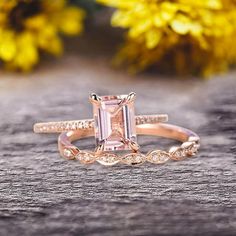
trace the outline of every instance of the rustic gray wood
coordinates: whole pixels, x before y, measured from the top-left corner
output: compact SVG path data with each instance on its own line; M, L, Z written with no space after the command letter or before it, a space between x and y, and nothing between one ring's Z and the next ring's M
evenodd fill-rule
M109 60L114 52L115 32L113 38L108 38L104 28L98 39L91 33L68 48L67 56L56 61L46 59L34 73L27 75L19 75L0 72L0 235L101 235L105 236L116 235L120 236L133 235L236 235L236 181L235 177L236 135L236 71L206 81L195 78L185 79L171 78L155 74L143 74L132 76L121 70L116 70L109 66ZM201 136L202 146L198 157L179 162L170 162L164 165L145 164L134 168L121 165L106 167L96 164L87 166L81 165L77 162L64 160L59 155L57 149L57 135L39 135L32 132L33 123L40 121L62 120L91 117L92 111L87 99L89 92L95 92L102 94L117 94L126 93L134 90L137 94L136 110L138 114L169 113L170 122L193 129ZM167 141L146 137L138 139L144 151L171 144ZM93 148L94 140L87 140L78 144L85 148ZM74 49L78 42L78 49Z

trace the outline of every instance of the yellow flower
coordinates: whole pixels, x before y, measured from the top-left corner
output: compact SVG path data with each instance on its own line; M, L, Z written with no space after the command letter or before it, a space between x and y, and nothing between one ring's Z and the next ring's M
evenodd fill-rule
M137 71L142 70L148 67L158 67L159 70L175 71L179 73L191 73L202 74L207 76L215 72L223 71L236 62L236 48L234 40L236 36L236 2L233 0L134 0L97 0L98 2L117 9L112 16L111 23L113 27L121 27L127 29L126 42L116 58L116 64L127 63L132 71Z
M61 33L67 35L77 35L81 33L83 29L83 21L85 14L83 10L73 6L69 6L66 0L57 0L53 1L47 0L0 0L0 62L3 62L8 69L28 71L39 62L40 52L43 51L56 56L61 55L63 50L63 44L60 35Z

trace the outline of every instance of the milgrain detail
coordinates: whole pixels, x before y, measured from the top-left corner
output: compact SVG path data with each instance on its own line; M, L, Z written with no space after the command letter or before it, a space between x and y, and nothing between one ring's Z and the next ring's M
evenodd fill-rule
M78 160L83 164L90 164L96 161L103 165L109 166L114 165L120 162L121 163L129 165L138 165L142 164L147 161L154 164L163 164L172 159L177 161L182 160L186 158L191 157L196 155L198 151L200 146L199 139L192 140L192 137L191 137L179 147L171 147L169 151L158 150L154 150L146 154L146 155L139 152L135 152L126 154L119 157L117 154L106 152L97 155L93 152L87 151L79 151L75 153L71 151L71 146L69 147L62 145L59 140L59 145L63 150L61 153L63 158L70 159L74 159Z
M114 165L118 163L121 163L129 165L139 165L145 162L149 162L155 164L163 164L170 160L174 160L178 161L196 155L200 147L200 139L198 135L192 131L188 129L178 126L169 124L161 123L157 123L153 124L148 124L137 126L137 134L148 135L155 135L155 136L173 139L181 142L182 144L179 146L171 147L169 151L159 150L153 150L145 154L141 153L138 148L130 148L132 151L123 155L117 155L117 152L110 152L110 150L104 150L104 148L96 148L94 152L81 150L71 143L82 138L91 136L91 130L81 130L66 132L62 132L59 136L58 141L58 145L61 155L67 159L75 159L79 161L84 164L88 164L92 163L96 161L103 165ZM148 121L144 119L144 123Z
M37 133L60 133L66 131L83 130L90 129L94 128L94 119L86 119L82 120L64 121L53 122L43 123L36 123L34 126L34 132ZM159 114L161 115L139 115L135 117L135 121L136 125L147 124L154 124L160 122L167 122L168 120L168 115L164 114Z

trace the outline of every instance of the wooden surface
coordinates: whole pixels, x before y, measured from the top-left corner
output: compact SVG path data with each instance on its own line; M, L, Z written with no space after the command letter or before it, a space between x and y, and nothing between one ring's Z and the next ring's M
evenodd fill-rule
M33 74L21 76L0 72L0 235L98 235L107 236L116 235L120 236L135 235L236 235L236 181L235 177L236 135L236 71L220 76L208 81L193 79L186 80L166 77L155 74L142 74L135 77L129 75L124 71L112 69L108 64L115 46L109 42L110 38L102 36L94 43L92 35L88 35L86 40L79 40L77 51L69 47L67 56L57 61L46 60ZM170 122L195 130L201 137L202 146L198 157L179 162L170 162L164 165L145 164L135 168L119 165L107 168L97 164L85 166L73 161L66 161L59 156L57 149L57 135L39 135L32 132L33 122L85 118L92 116L91 106L87 100L89 92L96 92L100 94L123 94L134 90L137 94L136 110L138 114L169 113ZM165 146L171 142L148 137L138 139L144 151ZM80 147L93 148L94 140L87 140L80 143Z

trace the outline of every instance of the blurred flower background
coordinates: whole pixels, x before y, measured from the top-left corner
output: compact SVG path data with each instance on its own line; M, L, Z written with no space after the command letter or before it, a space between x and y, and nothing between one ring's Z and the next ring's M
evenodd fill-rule
M179 74L201 74L207 76L213 73L224 71L236 62L236 46L235 42L236 30L236 0L167 0L169 1L157 0L99 0L97 1L109 6L116 8L111 21L112 26L126 28L128 31L124 45L117 56L116 61L119 64L123 63L128 64L131 71L139 71L151 66L157 67L161 71L174 71Z
M85 12L81 9L74 6L68 5L68 1L64 0L57 0L53 1L49 0L0 0L0 58L4 66L9 69L26 71L31 70L33 66L39 62L40 53L45 52L57 56L61 55L63 50L63 43L60 34L71 35L79 35L83 29L83 20L85 16Z
M96 22L96 13L99 9L98 4L112 8L111 26L123 28L122 34L124 39L113 60L115 65L127 67L130 72L135 73L148 69L154 69L158 72L181 74L195 74L205 76L225 71L236 63L236 45L234 41L236 34L236 0L230 0L131 0L74 0L70 1L62 0L0 0L0 60L3 67L14 70L29 71L38 63L42 53L47 53L57 56L61 55L63 51L63 40L62 35L72 36L81 34L86 16L92 14ZM104 7L102 11L110 11Z

